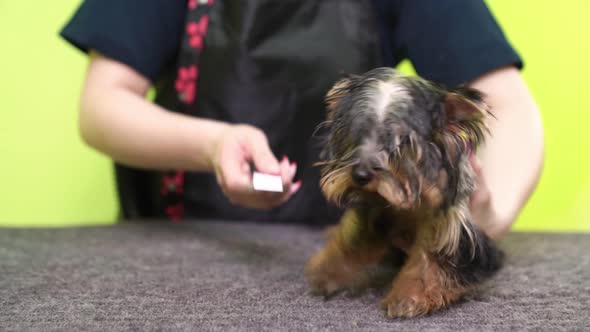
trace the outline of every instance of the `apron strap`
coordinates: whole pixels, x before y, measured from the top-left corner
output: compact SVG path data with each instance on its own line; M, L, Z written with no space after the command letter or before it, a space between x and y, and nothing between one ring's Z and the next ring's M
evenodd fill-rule
M213 4L214 0L187 0L187 14L180 52L178 57L177 74L174 84L176 92L176 111L183 113L188 112L190 106L194 103L197 92L197 85L199 74L199 58L203 49L209 21L209 12ZM185 171L181 170L165 172L162 177L161 191L164 201L165 214L174 222L180 221L184 216L184 201L183 197L184 189Z

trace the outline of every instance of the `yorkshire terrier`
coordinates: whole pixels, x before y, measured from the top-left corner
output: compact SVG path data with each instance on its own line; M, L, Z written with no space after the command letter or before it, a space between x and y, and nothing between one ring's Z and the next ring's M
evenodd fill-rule
M487 116L493 116L480 91L462 86L451 89L419 77L406 76L391 68L377 68L361 75L350 75L338 81L325 96L327 110L325 143L318 164L321 168L320 188L329 202L344 208L340 223L328 230L326 246L308 260L304 274L314 294L329 296L345 290L357 290L370 283L372 269L387 262L393 251L401 252L404 258L381 305L389 318L410 318L429 314L455 303L501 268L504 254L493 241L474 223L469 206L470 198L476 187L475 173L469 157L485 140Z

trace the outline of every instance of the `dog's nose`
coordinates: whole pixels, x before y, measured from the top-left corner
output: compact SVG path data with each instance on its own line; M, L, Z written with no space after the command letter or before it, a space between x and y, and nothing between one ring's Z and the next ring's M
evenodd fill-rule
M364 167L357 167L353 170L352 177L353 181L358 185L360 186L364 186L368 184L372 179L373 175L371 171Z

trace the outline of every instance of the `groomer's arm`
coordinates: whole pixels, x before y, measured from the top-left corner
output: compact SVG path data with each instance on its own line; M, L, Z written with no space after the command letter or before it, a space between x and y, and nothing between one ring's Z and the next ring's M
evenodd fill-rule
M92 52L81 97L79 125L81 136L88 145L121 163L140 168L155 169L181 169L212 172L213 166L209 157L213 155L211 148L228 125L223 123L192 118L170 112L146 100L145 96L150 86L150 81L131 68L119 62Z
M544 141L542 123L540 112L519 71L513 67L506 67L482 76L469 85L480 90L487 94L487 100L496 119L490 119L489 125L491 135L479 154L485 184L488 195L481 195L473 204L474 216L488 234L497 239L503 237L510 229L538 183L542 171L544 159Z
M279 162L271 151L265 133L259 129L248 125L226 123L174 113L146 100L145 96L150 86L149 80L121 62L93 53L90 62L81 98L79 125L82 138L88 145L122 164L145 169L180 169L214 173L221 188L230 201L237 205L254 208L265 209L273 208L287 201L300 187L299 183L292 183L296 166L285 160ZM285 193L275 194L254 192L250 190L251 183L249 162L253 162L259 171L282 175Z

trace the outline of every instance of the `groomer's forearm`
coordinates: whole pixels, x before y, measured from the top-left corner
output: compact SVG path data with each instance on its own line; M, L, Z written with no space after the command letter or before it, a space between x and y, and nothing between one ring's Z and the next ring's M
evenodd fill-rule
M79 126L82 137L87 144L118 162L139 168L152 169L182 169L207 172L213 170L210 159L212 147L222 132L227 128L228 124L190 117L170 112L146 100L145 96L150 86L148 79L126 65L91 51L90 60L81 98Z
M149 169L184 169L198 171L211 171L212 167L209 157L212 153L212 149L217 138L227 125L200 119L196 119L166 111L135 94L122 88L113 87L104 89L89 90L81 113L80 124L83 138L89 145L119 162L131 166Z
M541 115L522 78L516 69L505 69L486 76L471 85L480 89L488 95L488 101L496 118L490 120L489 125L492 135L480 153L484 177L489 189L491 197L491 220L485 221L489 233L496 237L501 237L507 233L537 185L543 168L544 152L543 133Z
M81 99L79 124L81 135L87 144L122 164L147 169L180 169L209 172L213 169L210 158L216 142L228 126L228 124L190 117L170 112L146 100L145 96L150 86L149 80L127 66L92 51Z

